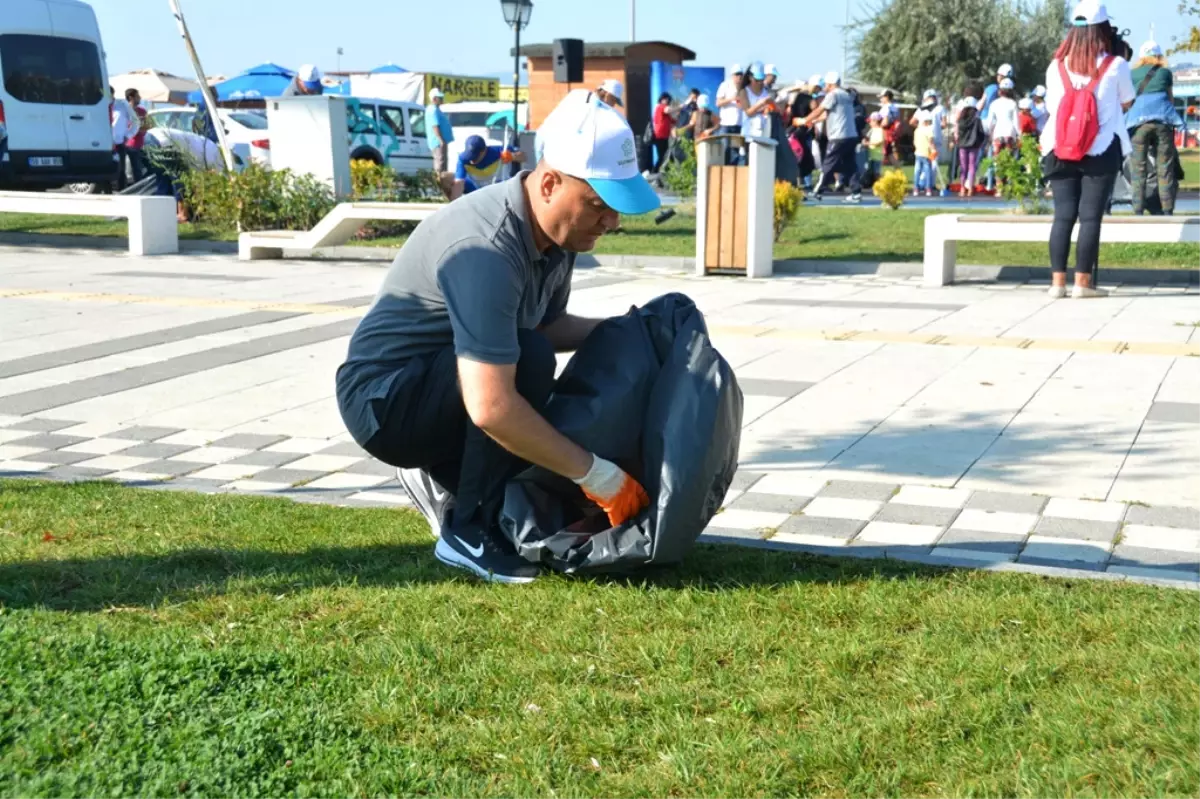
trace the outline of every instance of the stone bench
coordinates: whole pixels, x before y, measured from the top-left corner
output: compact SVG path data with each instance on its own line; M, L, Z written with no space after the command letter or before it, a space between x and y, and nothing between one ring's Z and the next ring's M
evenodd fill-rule
M0 192L0 212L82 216L117 217L128 219L129 252L133 255L154 255L179 253L179 246L176 202L173 197L125 195L82 195L48 192L7 192Z
M339 204L310 231L262 231L241 233L238 241L240 261L283 258L283 251L310 252L319 248L342 244L351 238L366 221L420 221L431 216L446 203L410 203L358 202Z
M957 241L1037 242L1048 243L1053 220L1052 216L1016 215L976 215L938 214L926 217L924 233L923 279L925 286L942 286L953 283L957 256ZM1200 243L1200 216L1110 216L1103 219L1101 230L1101 243ZM1079 227L1073 229L1072 240L1076 240Z

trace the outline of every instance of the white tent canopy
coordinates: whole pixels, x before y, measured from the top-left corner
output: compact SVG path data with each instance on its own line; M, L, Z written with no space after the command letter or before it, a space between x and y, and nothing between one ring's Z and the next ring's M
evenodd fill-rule
M110 81L118 97L122 97L128 88L137 88L143 100L155 103L163 103L186 104L188 94L197 89L198 85L195 81L152 69L141 69L111 77Z

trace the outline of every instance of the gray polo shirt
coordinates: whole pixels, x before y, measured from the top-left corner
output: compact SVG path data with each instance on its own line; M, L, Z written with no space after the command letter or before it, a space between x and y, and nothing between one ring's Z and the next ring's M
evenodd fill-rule
M826 135L828 140L832 141L849 138L855 138L857 133L854 121L854 106L853 101L849 93L840 87L834 87L828 91L820 106L828 111L826 119Z
M405 368L414 359L434 355L452 346L457 357L498 365L516 364L520 358L517 329L532 329L551 322L564 313L568 301L575 255L553 246L543 255L535 247L523 185L527 172L507 181L481 189L454 201L418 225L387 272L376 300L351 337L347 359L338 370L336 382L339 406L350 433L362 445L380 429L375 407L416 370Z

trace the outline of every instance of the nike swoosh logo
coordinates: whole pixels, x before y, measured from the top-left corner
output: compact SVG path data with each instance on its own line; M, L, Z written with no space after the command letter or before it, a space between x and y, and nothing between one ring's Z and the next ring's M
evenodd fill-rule
M440 503L447 497L449 492L439 490L436 486L431 485L430 490L431 499L436 503Z
M478 558L483 554L484 548L482 544L480 544L475 547L470 546L458 536L454 537L462 547L474 557Z

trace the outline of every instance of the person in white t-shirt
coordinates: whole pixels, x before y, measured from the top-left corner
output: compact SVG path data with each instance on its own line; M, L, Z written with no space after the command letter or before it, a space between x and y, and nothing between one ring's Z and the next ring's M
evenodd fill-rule
M1016 149L1020 138L1018 111L1018 104L1015 98L1014 84L1011 79L1005 78L1000 81L997 95L990 105L985 124L988 131L993 153L998 153L1005 149Z
M1073 228L1079 221L1073 298L1101 297L1107 293L1093 286L1093 272L1098 260L1101 224L1119 170L1131 147L1123 115L1136 96L1127 60L1109 54L1114 31L1105 5L1097 0L1082 0L1071 14L1072 25L1045 74L1047 122L1040 138L1044 174L1051 187L1054 199L1054 220L1048 245L1052 270L1051 298L1066 296L1066 267ZM1059 107L1067 96L1062 72L1076 90L1087 90L1088 83L1094 80L1098 131L1085 156L1080 161L1065 161L1055 153Z
M744 83L744 75L741 66L736 64L730 67L727 79L719 85L716 96L716 103L719 127L718 132L722 134L740 135L745 118L742 91ZM739 150L731 146L726 150L726 165L737 164L740 160Z

